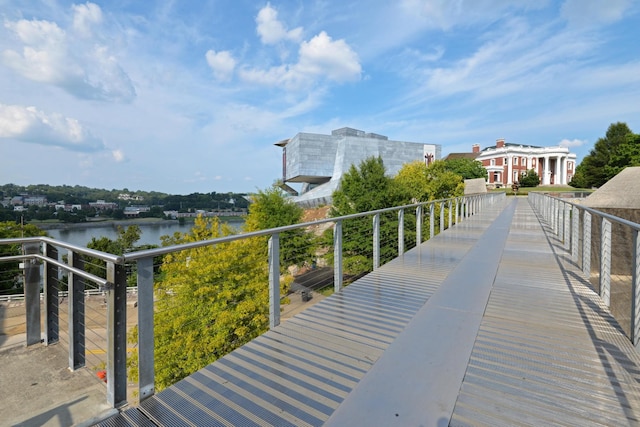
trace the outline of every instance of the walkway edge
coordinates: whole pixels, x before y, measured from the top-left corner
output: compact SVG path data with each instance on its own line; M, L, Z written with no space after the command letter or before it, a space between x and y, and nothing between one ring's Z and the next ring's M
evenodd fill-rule
M366 425L404 426L411 425L448 426L456 401L498 268L516 206L515 198L505 208L417 314L326 422L325 426ZM468 285L469 270L475 271L473 287Z

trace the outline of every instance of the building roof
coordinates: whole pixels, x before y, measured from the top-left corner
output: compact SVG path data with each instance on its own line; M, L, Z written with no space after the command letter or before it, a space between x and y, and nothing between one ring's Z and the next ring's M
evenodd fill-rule
M481 153L466 152L468 153L451 153L446 156L444 160L461 159L468 159L475 160L478 156Z
M535 149L546 148L544 147L536 146L513 143L504 143L503 149L504 148L510 147L519 148L537 148ZM493 150L497 149L497 145L486 147L481 151Z
M582 204L589 207L596 208L640 209L640 167L627 167L598 189L586 198Z

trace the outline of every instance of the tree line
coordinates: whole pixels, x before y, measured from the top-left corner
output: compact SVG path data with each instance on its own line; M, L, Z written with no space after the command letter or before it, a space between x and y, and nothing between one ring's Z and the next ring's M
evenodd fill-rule
M569 185L578 188L596 188L600 187L624 169L631 166L640 166L640 134L633 133L626 123L618 122L610 125L604 137L598 139L589 153L576 168L576 172Z
M239 193L227 192L193 193L186 195L174 195L157 192L151 192L139 191L131 192L126 188L119 190L115 189L111 190L96 189L80 186L53 186L41 184L37 185L21 186L13 184L0 185L0 201L5 201L5 205L0 207L0 221L14 221L19 222L42 221L54 219L67 223L86 222L88 218L99 217L118 220L125 218L124 210L127 206L138 205L148 206L149 210L145 212L140 212L139 217L164 218L164 211L192 212L196 210L247 210L249 203L246 193ZM9 200L15 197L24 195L35 196L44 196L48 203L42 206L34 205L25 206L23 210L17 212ZM88 204L98 200L103 200L109 203L115 203L118 207L106 209L96 209ZM80 206L69 210L57 209L54 205L60 202L69 205L75 205ZM124 200L118 197L124 193L138 198L134 200Z

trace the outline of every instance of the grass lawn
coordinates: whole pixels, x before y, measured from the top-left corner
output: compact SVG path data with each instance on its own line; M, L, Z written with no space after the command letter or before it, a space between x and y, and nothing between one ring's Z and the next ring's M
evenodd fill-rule
M590 193L594 191L591 189L580 189L569 186L539 186L537 187L522 187L518 190L517 195L526 195L530 192L569 193L579 192ZM491 190L491 192L505 192L507 196L514 195L514 192L509 188L500 188L502 189Z

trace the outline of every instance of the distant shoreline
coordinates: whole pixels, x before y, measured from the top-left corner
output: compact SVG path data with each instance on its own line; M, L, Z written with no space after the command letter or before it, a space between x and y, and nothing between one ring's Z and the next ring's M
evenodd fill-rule
M75 223L62 223L30 222L29 224L34 225L43 230L50 230L57 229L64 230L88 228L125 226L136 225L163 225L178 224L180 220L174 219L168 220L156 218L140 218L138 219L110 220L103 220ZM221 222L244 222L244 217L226 217L220 216ZM186 218L185 223L194 222L195 218Z

